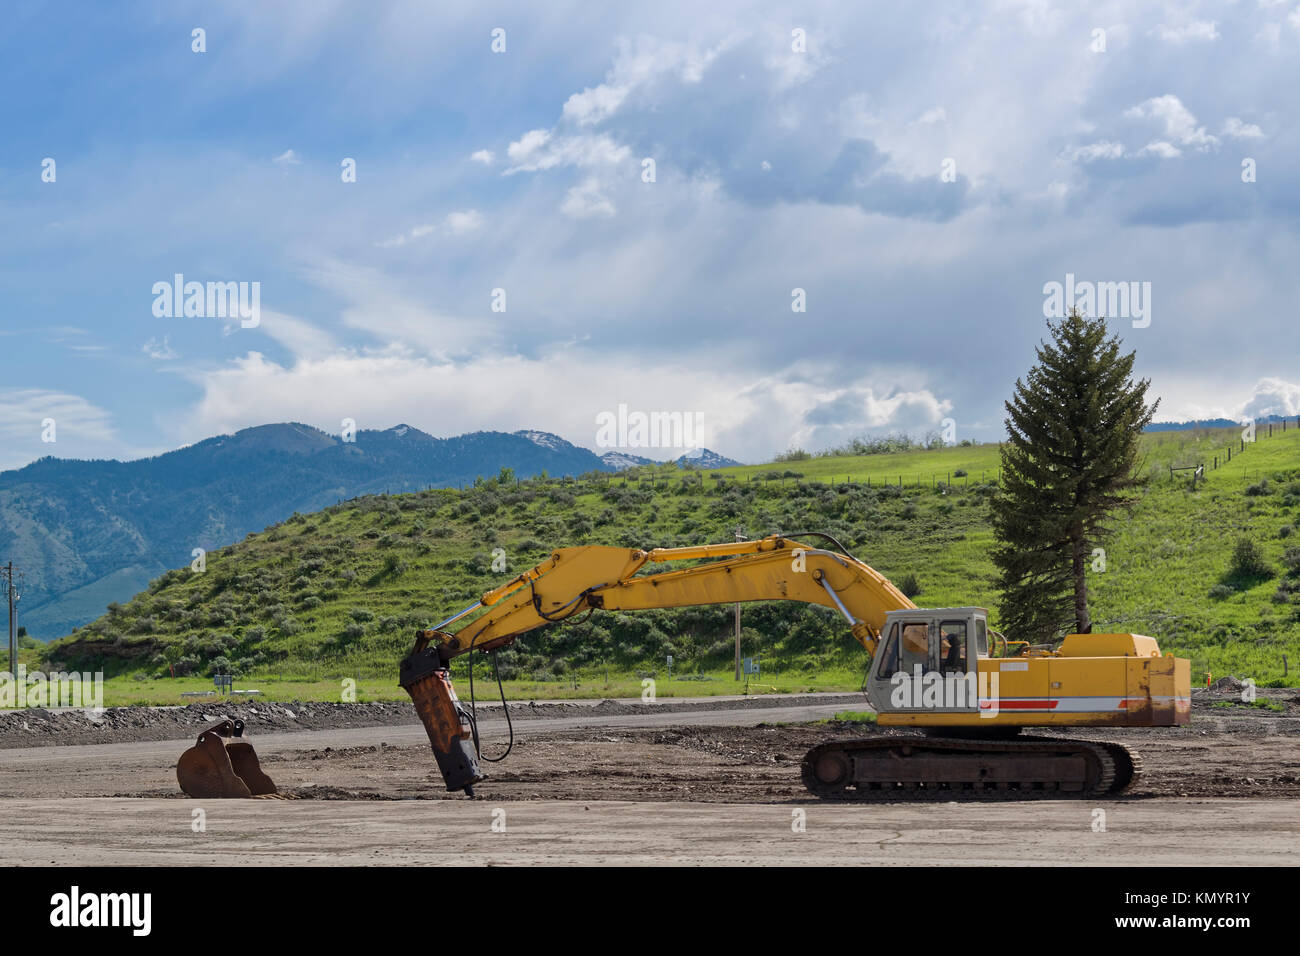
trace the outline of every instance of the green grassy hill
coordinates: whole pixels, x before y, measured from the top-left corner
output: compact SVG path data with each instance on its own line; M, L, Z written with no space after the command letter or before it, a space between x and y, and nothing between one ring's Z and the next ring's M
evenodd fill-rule
M623 474L516 482L480 481L472 488L359 498L311 515L298 515L207 556L207 571L170 570L137 596L47 649L47 663L139 677L177 674L201 676L228 667L253 678L308 682L355 675L391 684L414 628L439 621L559 546L587 543L652 548L731 540L738 526L751 538L776 531L824 530L894 581L915 574L921 606L982 604L998 615L987 504L999 464L996 445L807 460L695 473L661 465ZM1300 433L1300 429L1276 430L1225 461L1236 430L1159 433L1145 437L1147 483L1131 515L1117 520L1104 572L1091 575L1095 626L1156 635L1163 647L1191 657L1197 681L1207 671L1254 677L1260 684L1283 681L1283 654L1289 655L1288 683L1295 684L1300 661ZM503 676L542 688L594 674L663 676L665 654L674 654L676 677L725 674L732 656L730 607L708 607L609 615L535 631L502 655ZM745 607L744 652L762 654L765 670L799 682L832 673L849 686L865 661L840 620L821 609L775 601ZM1242 538L1254 542L1265 567L1233 576L1233 551ZM1207 477L1193 491L1185 472L1171 479L1168 467L1205 462ZM492 572L492 551L504 549L508 570Z

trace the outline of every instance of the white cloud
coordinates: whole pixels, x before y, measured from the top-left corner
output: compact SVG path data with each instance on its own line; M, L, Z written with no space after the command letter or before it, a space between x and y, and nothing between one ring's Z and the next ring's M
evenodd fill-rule
M619 52L601 84L571 95L562 106L562 120L581 126L595 125L615 115L633 93L650 85L666 75L675 75L682 83L690 85L701 82L705 72L719 54L736 42L734 36L724 38L716 46L702 49L692 44L666 41L641 35L635 43L624 40L619 41Z
M499 331L493 323L489 297L490 283L483 289L482 312L467 314L448 313L430 305L431 297L424 290L408 291L402 282L382 270L332 259L324 263L314 274L315 281L321 288L342 298L346 303L340 315L341 324L347 330L362 334L373 350L382 353L404 354L411 351L434 356L454 355L470 348L489 348L499 345Z
M628 147L617 143L607 135L552 135L551 131L538 129L527 132L518 140L509 145L507 152L512 165L506 170L507 174L529 171L540 171L562 166L590 167L615 164L627 161L632 154Z
M1070 159L1087 163L1103 159L1113 159L1122 157L1125 152L1123 145L1119 143L1104 140L1070 150L1067 155Z
M283 313L262 309L259 330L281 344L295 357L318 357L332 353L339 347L333 336L317 325L303 319Z
M301 161L293 149L287 149L285 152L273 158L272 162L281 166L300 165Z
M594 88L588 88L579 93L572 94L563 106L562 113L563 118L574 122L581 126L593 125L608 117L613 115L626 98L629 91L628 87L613 87L603 84Z
M824 52L825 45L819 32L805 29L805 50L794 51L791 29L783 26L775 29L770 41L779 47L780 52L770 53L765 57L764 64L774 77L776 90L785 91L808 81L832 61L831 57Z
M948 121L945 109L941 107L935 107L924 112L916 121L919 125L929 125Z
M1288 417L1300 416L1300 384L1289 383L1280 378L1271 377L1262 379L1256 383L1252 396L1241 407L1238 418L1255 418L1277 415Z
M152 336L142 347L142 352L150 358L157 360L171 360L179 357L177 353L170 347L169 336L164 335L161 342Z
M1153 32L1164 41L1180 45L1189 42L1211 42L1219 39L1220 35L1217 29L1217 21L1193 21L1180 26L1170 26L1163 24L1158 25Z
M484 217L475 209L453 212L446 217L444 223L449 232L458 235L477 230L484 224Z
M1264 133L1258 125L1246 123L1236 117L1229 117L1226 121L1222 131L1225 136L1236 139L1264 139Z
M1181 155L1181 150L1169 143L1164 141L1153 141L1138 151L1138 156L1153 155L1166 159L1175 158Z
M577 219L614 217L616 209L612 201L603 194L599 182L593 178L589 178L581 184L570 189L560 208L565 215Z
M1204 150L1218 144L1218 138L1206 132L1204 126L1198 125L1195 117L1184 105L1178 97L1172 94L1151 98L1125 111L1124 115L1129 118L1155 120L1163 125L1166 139L1182 145Z
M470 158L472 161L481 163L485 165L491 165L494 159L494 154L491 150L485 149L481 149L471 153Z
M109 412L80 396L52 389L34 388L0 388L0 468L16 467L42 456L99 458L120 454L122 446L116 435ZM49 434L45 422L48 418L53 420L53 442L41 440L43 433Z
M454 235L462 235L479 229L484 223L484 217L475 209L455 211L447 215L441 223L441 228L444 233ZM375 243L377 248L400 248L408 243L434 234L439 231L439 227L433 224L420 224L405 232Z

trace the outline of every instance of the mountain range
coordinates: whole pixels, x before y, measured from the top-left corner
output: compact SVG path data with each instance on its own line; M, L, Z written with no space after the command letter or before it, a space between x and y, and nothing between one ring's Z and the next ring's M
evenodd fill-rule
M1176 431L1236 427L1243 427L1243 421L1225 418L1208 419L1170 422L1153 422L1143 430L1147 432ZM1262 425L1290 423L1298 417L1293 415L1285 416L1271 414L1266 416L1261 416L1254 419L1257 428ZM1300 426L1300 419L1294 423Z
M110 602L127 600L163 571L189 564L195 549L209 550L227 545L299 512L307 513L361 495L455 486L511 468L518 477L576 475L593 471L614 471L654 461L616 451L600 456L546 431L478 432L442 439L407 425L357 432L353 442L300 423L266 424L211 438L158 456L126 462L43 458L22 468L0 473L0 561L12 560L22 575L18 619L31 635L44 641L61 636L100 615ZM682 456L688 467L722 467L736 463L704 448Z

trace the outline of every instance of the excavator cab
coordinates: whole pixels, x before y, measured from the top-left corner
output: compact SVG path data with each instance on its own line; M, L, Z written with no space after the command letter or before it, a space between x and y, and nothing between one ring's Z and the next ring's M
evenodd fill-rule
M868 680L868 697L878 712L926 712L973 713L979 710L978 660L988 656L988 612L983 607L934 608L888 611Z

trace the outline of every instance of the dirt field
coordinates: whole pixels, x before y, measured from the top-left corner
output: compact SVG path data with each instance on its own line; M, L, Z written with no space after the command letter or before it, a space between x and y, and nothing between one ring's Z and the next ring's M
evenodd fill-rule
M25 847L16 861L42 863L76 856L82 862L318 862L325 851L352 862L434 862L457 846L467 862L499 862L496 847L509 845L511 861L562 862L593 854L615 862L961 862L962 844L986 862L1114 863L1116 842L1092 829L1094 808L1104 805L1110 824L1144 834L1124 844L1133 864L1207 861L1212 848L1217 862L1300 863L1300 721L1294 692L1267 692L1284 703L1284 712L1235 704L1230 691L1199 694L1191 727L1070 733L1085 738L1121 740L1143 755L1147 773L1123 799L1102 801L1046 800L1026 803L919 806L826 804L807 795L799 780L799 762L809 746L836 737L886 733L869 724L841 725L825 721L838 710L862 708L860 697L831 696L650 705L605 703L549 705L520 709L512 754L501 764L490 764L476 800L444 792L420 724L396 705L350 713L336 705L303 730L296 709L267 721L273 732L251 734L264 766L287 800L192 802L178 792L174 762L189 741L159 738L192 734L188 710L114 715L110 744L62 744L104 731L0 727L0 838ZM424 827L440 849L394 848L382 836L398 825ZM485 754L500 754L507 736L499 712L482 713ZM188 836L195 807L213 820L207 858ZM792 845L791 814L802 810L818 837ZM486 829L492 809L504 809L518 840ZM146 834L155 819L186 834L161 842ZM967 832L980 819L1000 838ZM439 810L414 810L410 800Z
M1104 830L1096 829L1095 807L1080 801L921 806L820 804L792 806L680 802L562 801L505 802L471 801L219 801L201 807L192 801L146 799L3 800L6 864L257 866L630 864L743 865L968 865L1117 866L1294 865L1300 838L1295 804L1277 800L1181 799L1108 804ZM204 809L203 829L196 832L193 813ZM796 829L796 811L803 811L802 829Z

